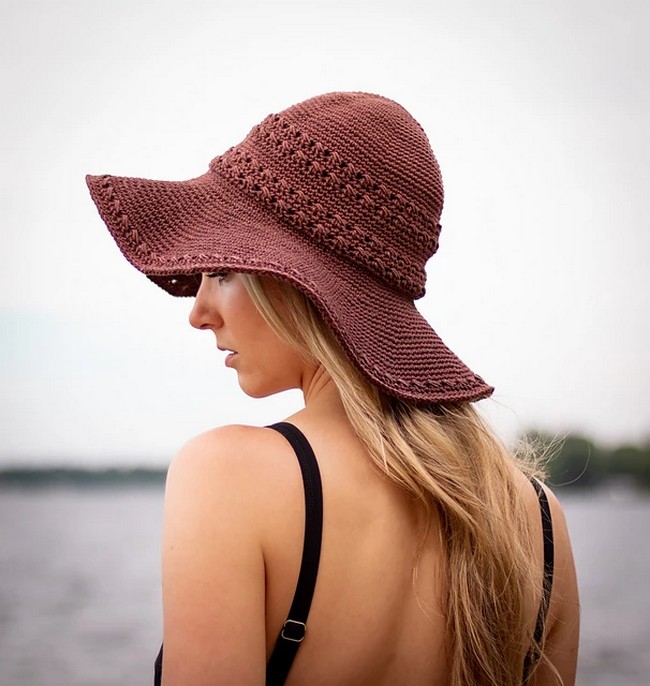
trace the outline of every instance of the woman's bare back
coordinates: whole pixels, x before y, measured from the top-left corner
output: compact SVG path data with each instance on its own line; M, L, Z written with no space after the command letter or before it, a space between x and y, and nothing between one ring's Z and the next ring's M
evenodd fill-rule
M164 564L166 634L165 677L171 683L216 684L263 684L263 671L291 604L301 561L304 527L304 497L299 467L293 450L283 437L272 430L248 427L225 427L198 438L171 468L166 509L166 557L170 564ZM447 685L450 671L445 661L444 561L439 542L439 523L434 521L424 541L422 523L413 499L376 473L346 418L336 414L325 416L305 410L288 419L306 435L317 457L323 482L324 514L321 561L306 634L286 683L290 685ZM551 638L549 646L566 684L574 683L575 659L569 646L577 641L577 595L564 523L557 502L552 498L557 542L557 565L566 579L556 579L549 623ZM207 503L195 514L205 523L200 534L193 532L195 551L181 557L186 565L180 569L170 548L179 537L178 510L187 499L187 487L198 481L206 488ZM534 490L522 474L521 489L537 528L540 510ZM177 595L179 577L198 562L207 578L196 576L196 583ZM195 668L190 675L179 663L188 650L196 654ZM542 547L540 525L538 550L541 594ZM551 683L541 670L537 685ZM531 602L531 625L535 620L537 606ZM213 519L223 522L211 536Z
M444 588L440 566L441 556L431 531L421 548L418 580L414 587L413 574L424 531L414 503L406 494L384 479L373 469L357 438L346 424L329 425L296 417L291 420L307 436L317 457L323 481L324 503L323 543L318 578L308 625L308 636L299 651L286 684L424 684L443 683L446 670L442 649L444 626L441 604ZM303 520L301 476L297 472L282 498L286 502L281 522L270 522L265 546L267 566L267 652L271 650L292 601L302 550ZM280 444L281 458L295 472L295 455Z

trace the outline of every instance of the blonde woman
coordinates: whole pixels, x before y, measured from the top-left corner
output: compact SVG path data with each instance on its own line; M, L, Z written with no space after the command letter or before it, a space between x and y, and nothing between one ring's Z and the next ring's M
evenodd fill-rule
M576 580L566 525L558 501L538 480L534 462L513 456L494 436L471 404L494 390L448 349L413 304L424 293L426 261L437 251L443 195L439 168L422 128L399 104L380 96L361 93L333 93L309 99L259 123L243 142L213 160L207 173L184 183L109 176L87 177L89 188L100 213L127 260L173 296L196 296L189 320L194 327L213 333L244 393L259 398L293 388L302 389L305 408L271 427L223 426L192 439L171 462L166 486L163 556L164 647L156 660L155 682L171 686L245 685L492 686L574 684L579 624Z

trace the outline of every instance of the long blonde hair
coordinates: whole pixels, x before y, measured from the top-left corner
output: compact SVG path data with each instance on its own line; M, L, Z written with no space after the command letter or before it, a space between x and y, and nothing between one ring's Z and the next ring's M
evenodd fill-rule
M445 551L447 644L452 686L520 686L524 655L533 642L530 603L541 599L541 575L532 555L530 522L515 481L513 463L528 475L538 472L533 460L514 456L492 433L470 402L421 407L389 397L365 379L352 364L310 300L297 289L266 277L243 274L244 283L255 305L273 330L307 358L320 362L338 387L346 413L377 470L420 502L428 523L436 512L441 522L441 540ZM541 655L544 646L535 646Z

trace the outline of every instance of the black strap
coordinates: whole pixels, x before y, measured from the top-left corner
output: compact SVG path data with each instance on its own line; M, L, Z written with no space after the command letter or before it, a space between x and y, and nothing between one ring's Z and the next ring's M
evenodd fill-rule
M163 650L163 646L161 643L161 647L159 652L154 663L154 686L161 686L162 682L162 672Z
M548 499L542 485L534 478L529 478L537 493L540 506L543 538L544 571L543 578L543 593L533 637L535 643L528 652L524 661L523 684L527 681L533 664L539 659L539 651L537 647L542 642L546 619L550 603L554 572L554 542L552 518Z
M309 443L304 435L292 424L282 422L274 424L269 427L279 432L289 441L297 456L302 474L305 497L305 524L302 560L294 597L287 618L279 635L276 644L267 664L266 679L266 686L281 686L285 682L299 647L305 635L307 622L317 577L321 550L323 515L322 485L317 460Z

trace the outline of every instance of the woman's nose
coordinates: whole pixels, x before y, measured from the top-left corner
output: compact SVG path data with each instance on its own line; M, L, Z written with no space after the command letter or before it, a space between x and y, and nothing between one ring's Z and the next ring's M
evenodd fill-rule
M206 281L204 278L198 291L192 308L189 315L189 322L195 329L215 329L220 327L223 323L215 303L208 297L206 286Z

